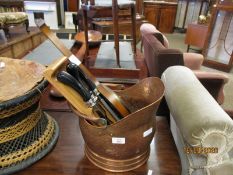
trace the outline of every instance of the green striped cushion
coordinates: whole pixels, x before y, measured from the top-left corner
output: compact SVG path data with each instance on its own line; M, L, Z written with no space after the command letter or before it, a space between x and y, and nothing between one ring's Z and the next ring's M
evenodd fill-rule
M28 20L27 14L24 12L11 12L7 13L3 13L1 14L5 14L6 19L5 23L8 24L13 24L20 23L26 20L27 18Z

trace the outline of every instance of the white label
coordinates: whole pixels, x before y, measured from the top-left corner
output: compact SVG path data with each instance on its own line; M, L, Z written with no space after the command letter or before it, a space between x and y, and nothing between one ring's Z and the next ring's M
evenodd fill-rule
M80 61L76 56L72 54L68 59L69 59L69 61L79 66L81 63Z
M35 23L38 27L42 27L40 26L44 25L44 23L45 23L43 19L39 18L37 19L35 19Z
M152 133L153 129L152 126L151 128L147 130L143 133L143 137L145 137Z
M0 68L4 68L5 66L5 62L0 62Z
M148 170L148 171L147 175L152 175L153 173L153 171L152 170Z
M125 138L121 137L123 138L117 137L112 137L112 143L115 144L125 144Z

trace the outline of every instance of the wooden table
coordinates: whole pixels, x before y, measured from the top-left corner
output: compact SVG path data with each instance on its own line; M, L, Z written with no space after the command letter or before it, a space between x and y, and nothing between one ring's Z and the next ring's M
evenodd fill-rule
M190 23L187 28L187 30L185 40L185 44L189 45L187 47L187 52L188 52L190 48L191 50L190 45L195 46L201 49L203 49L205 42L205 40L207 36L208 29L208 25L204 25L200 24Z
M55 118L59 125L60 129L60 134L57 145L55 147L49 154L35 164L16 174L19 175L105 175L146 175L150 169L151 171L152 169L153 175L181 175L181 169L180 162L176 147L173 140L168 124L167 120L163 117L157 117L157 130L153 141L152 139L150 156L148 162L142 166L132 171L123 173L113 173L105 171L93 165L87 158L84 153L84 141L80 132L79 126L79 122L78 117L73 114L66 105L65 100L59 100L48 96L48 90L43 93L41 105L51 116Z

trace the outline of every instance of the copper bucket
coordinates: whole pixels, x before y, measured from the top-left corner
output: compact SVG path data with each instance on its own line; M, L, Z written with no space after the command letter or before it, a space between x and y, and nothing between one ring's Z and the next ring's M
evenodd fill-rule
M150 144L154 136L156 128L155 117L157 109L164 94L164 86L162 82L159 78L151 77L141 81L137 84L125 90L118 92L118 94L124 101L132 113L118 122L106 127L101 127L93 126L84 119L80 117L80 127L85 143L85 154L90 161L98 167L111 172L123 172L132 170L144 164L148 159L150 152Z

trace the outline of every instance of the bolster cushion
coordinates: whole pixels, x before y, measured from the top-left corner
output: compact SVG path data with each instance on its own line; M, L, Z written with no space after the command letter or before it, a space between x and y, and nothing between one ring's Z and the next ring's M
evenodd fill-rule
M227 114L218 104L215 100L203 86L199 81L194 74L189 68L182 66L172 66L165 70L162 76L162 80L165 86L165 96L168 106L173 117L180 131L185 142L191 146L210 147L217 147L219 154L224 154L232 148L233 142L233 122L231 118Z

